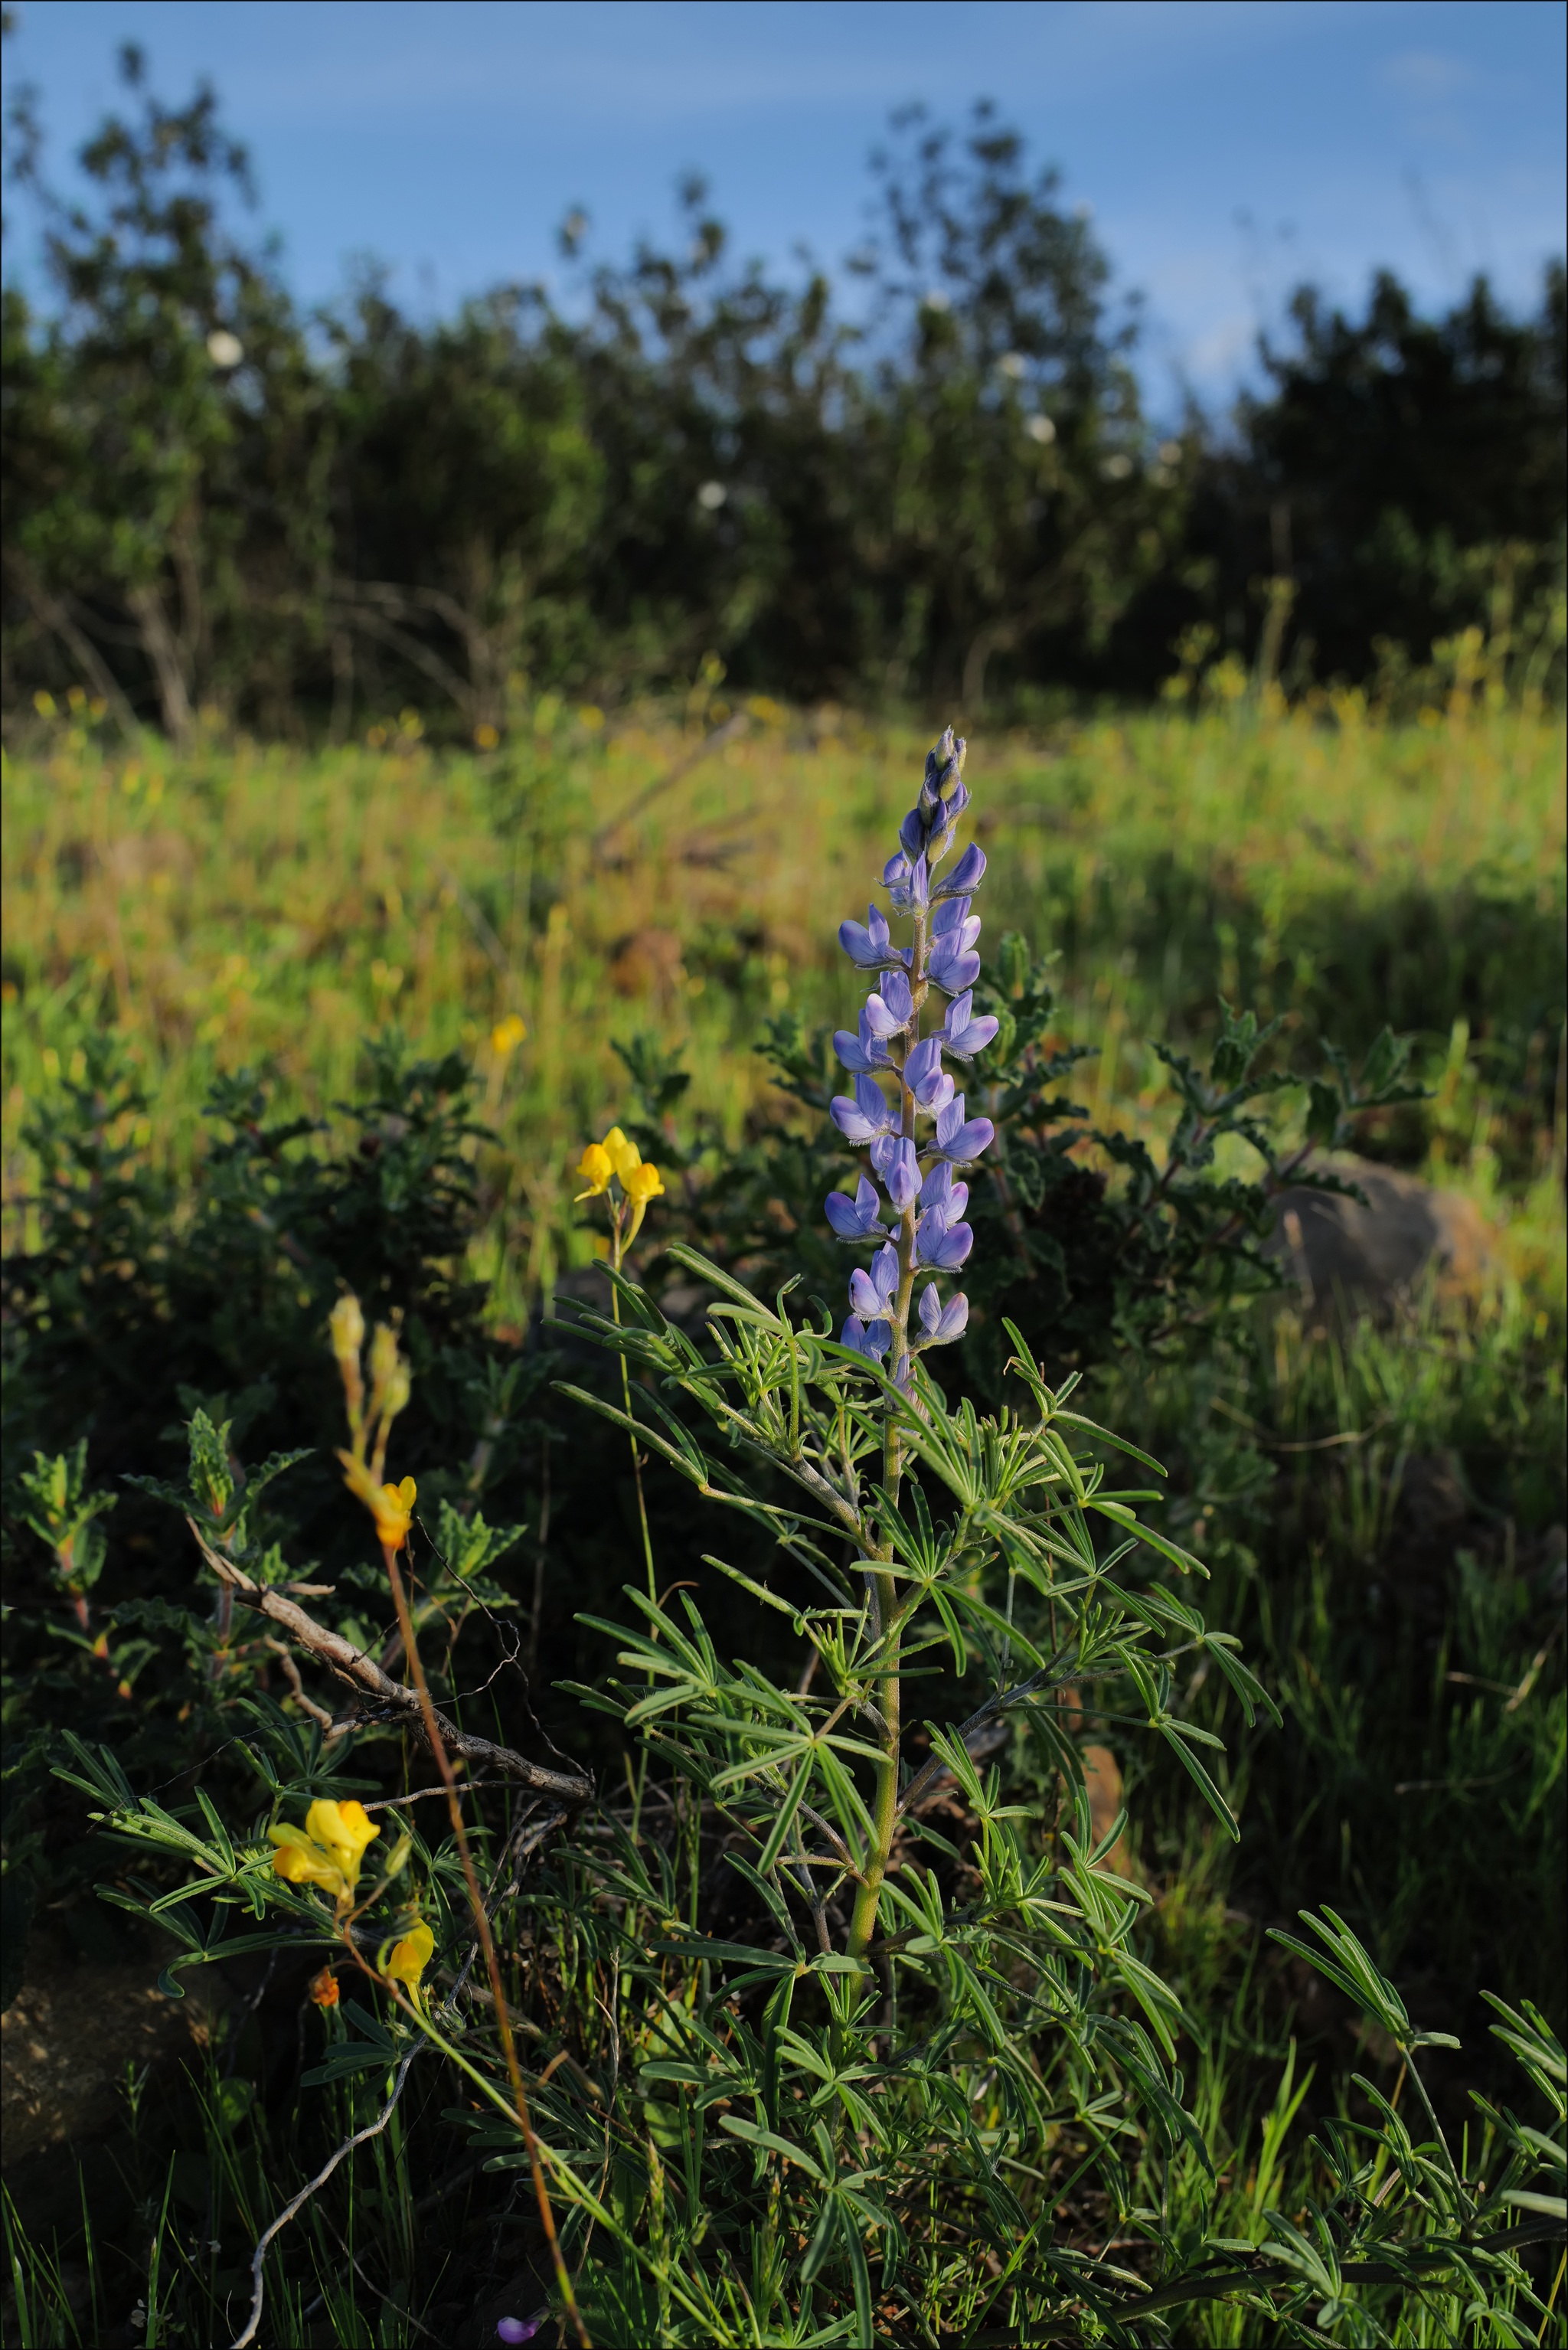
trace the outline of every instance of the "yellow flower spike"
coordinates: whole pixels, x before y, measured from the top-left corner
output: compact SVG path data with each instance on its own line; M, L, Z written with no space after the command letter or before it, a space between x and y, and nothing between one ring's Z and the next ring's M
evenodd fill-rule
M636 1144L629 1140L618 1126L615 1126L606 1134L601 1147L609 1157L616 1176L620 1180L623 1189L630 1191L628 1178L641 1166L640 1154Z
M394 1946L384 1971L389 1980L402 1983L414 2005L423 2008L424 2001L420 1980L434 1951L434 1936L429 1925L421 1921Z
M632 1216L627 1242L628 1247L638 1235L649 1203L655 1198L665 1195L665 1187L656 1167L650 1163L640 1163L622 1178L628 1198L632 1201Z
M600 1195L607 1190L614 1172L613 1163L607 1149L599 1144L588 1144L575 1171L588 1188L576 1196L577 1201Z
M502 1059L508 1057L526 1039L527 1032L524 1023L515 1014L506 1016L493 1028L491 1035L492 1050Z

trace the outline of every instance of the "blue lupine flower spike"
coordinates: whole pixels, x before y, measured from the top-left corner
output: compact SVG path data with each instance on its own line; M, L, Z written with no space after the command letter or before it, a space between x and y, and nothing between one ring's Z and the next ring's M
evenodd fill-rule
M913 945L895 947L888 916L873 903L865 926L847 920L839 929L840 944L857 968L880 975L851 1031L836 1032L836 1050L854 1079L853 1094L834 1097L830 1114L846 1142L869 1146L870 1164L891 1208L891 1232L876 1184L859 1176L854 1198L836 1191L826 1204L832 1231L852 1244L877 1243L871 1265L853 1272L841 1342L868 1360L885 1363L895 1388L914 1396L916 1352L957 1339L967 1326L968 1301L960 1292L942 1304L935 1281L927 1281L914 1307L917 1274L957 1273L972 1253L973 1231L964 1218L971 1192L953 1170L978 1158L995 1139L991 1119L969 1116L944 1056L964 1063L985 1050L998 1034L999 1020L973 1010L981 923L971 906L987 863L978 845L965 847L946 880L936 880L934 868L951 848L971 795L961 776L966 745L950 728L928 755L918 799L900 825L898 847L883 868L882 879L893 913L912 921ZM933 985L950 999L942 1024L921 1035L922 1016L935 1022L940 1004L924 1010Z

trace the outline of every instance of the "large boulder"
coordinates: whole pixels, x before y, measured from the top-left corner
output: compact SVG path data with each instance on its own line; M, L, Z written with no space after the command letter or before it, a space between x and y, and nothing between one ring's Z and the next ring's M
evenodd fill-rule
M1384 1315L1429 1277L1449 1296L1470 1297L1480 1293L1491 1262L1494 1236L1472 1201L1397 1170L1350 1157L1321 1160L1321 1170L1353 1183L1365 1194L1365 1201L1293 1185L1278 1195L1269 1253L1281 1259L1281 1269L1322 1314L1339 1303Z

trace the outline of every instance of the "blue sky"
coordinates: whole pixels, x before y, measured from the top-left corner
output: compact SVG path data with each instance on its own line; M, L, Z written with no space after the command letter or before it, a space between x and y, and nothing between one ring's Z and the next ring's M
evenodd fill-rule
M1248 370L1253 338L1303 276L1355 303L1376 265L1389 264L1430 304L1450 301L1481 268L1513 302L1533 301L1543 259L1563 246L1565 13L1555 0L24 0L7 68L37 83L56 171L117 95L112 58L122 39L144 45L161 93L182 99L201 72L214 79L230 126L253 150L264 224L280 232L288 278L308 301L334 294L353 255L375 254L392 265L394 291L421 310L506 278L560 277L553 230L569 206L588 210L598 251L621 254L637 233L669 234L673 179L690 165L706 172L741 250L784 263L799 240L836 262L863 234L869 187L865 161L892 108L913 98L950 117L988 95L1064 173L1064 200L1090 204L1121 285L1147 296L1142 368L1158 405L1184 380L1218 400ZM25 229L7 261L30 276Z

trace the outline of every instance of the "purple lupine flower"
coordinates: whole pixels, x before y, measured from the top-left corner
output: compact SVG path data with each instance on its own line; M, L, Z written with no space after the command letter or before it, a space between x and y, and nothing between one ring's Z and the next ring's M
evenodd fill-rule
M922 1182L914 1139L901 1136L877 1140L872 1147L873 1161L881 1160L877 1170L897 1212L901 1215L919 1194Z
M862 1175L858 1178L857 1194L852 1201L846 1193L836 1191L828 1196L825 1205L829 1223L841 1239L853 1243L885 1234L888 1229L878 1220L881 1202L875 1187Z
M966 990L950 1003L941 1040L944 1049L966 1061L987 1047L998 1033L1000 1022L994 1015L972 1015L972 990Z
M948 1223L939 1209L929 1209L920 1217L916 1232L916 1258L919 1264L939 1270L956 1271L966 1262L972 1245L972 1229L965 1222Z
M933 1282L927 1286L920 1298L919 1311L919 1319L926 1335L921 1344L929 1346L950 1343L961 1336L967 1324L969 1307L967 1297L961 1293L956 1293L945 1308L941 1305L936 1285Z
M888 862L883 872L884 884L889 890L894 907L900 911L924 908L929 902L930 884L928 860L917 847L907 854L901 847Z
M919 1195L922 1211L937 1210L948 1223L956 1222L964 1213L970 1197L968 1185L955 1180L950 1163L940 1159L925 1177Z
M995 1129L991 1120L982 1117L965 1121L965 1097L959 1095L938 1115L934 1156L960 1163L975 1159L993 1140Z
M964 947L972 947L980 935L980 920L970 913L971 899L967 894L948 899L940 904L931 920L930 934L933 939L961 931Z
M962 931L950 931L935 941L928 963L928 976L933 983L953 997L971 988L981 973L981 959L964 941L964 933L971 931L978 934L979 921L964 924Z
M852 1314L846 1318L840 1334L840 1343L874 1361L886 1355L892 1340L892 1326L888 1320L877 1319L867 1328L857 1315Z
M859 1014L857 1037L844 1030L836 1031L834 1040L836 1052L842 1065L851 1072L867 1073L894 1067L885 1044L874 1031L866 1009Z
M508 2314L498 2320L495 2330L498 2340L509 2345L519 2345L533 2340L550 2314L547 2306L527 2322Z
M855 1077L855 1097L836 1097L830 1103L830 1115L847 1140L853 1144L865 1144L879 1135L896 1134L901 1123L901 1110L891 1107L873 1076L861 1073Z
M855 1314L870 1322L887 1316L898 1290L900 1275L898 1250L889 1243L877 1251L868 1273L858 1267L852 1273L849 1286L850 1304Z
M909 1051L903 1067L903 1080L921 1109L933 1117L951 1100L955 1090L953 1081L943 1070L941 1059L941 1036L937 1034L921 1041Z
M888 920L878 908L873 904L868 907L868 923L864 927L849 920L840 924L839 939L842 949L857 967L875 970L909 963L909 951L896 949L891 944Z
M980 885L986 868L986 857L978 844L971 844L965 851L951 873L931 889L932 902L971 892Z
M868 996L864 1011L864 1016L877 1038L888 1038L902 1033L913 1018L914 1005L909 979L902 971L889 972L878 991Z

